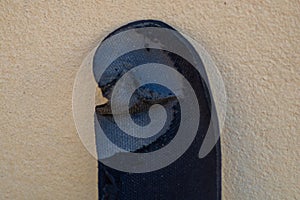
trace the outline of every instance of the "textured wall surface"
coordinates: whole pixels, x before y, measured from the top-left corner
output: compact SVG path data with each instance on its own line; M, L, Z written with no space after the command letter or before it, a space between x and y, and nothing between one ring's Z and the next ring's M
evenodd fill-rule
M77 135L72 116L72 88L76 73L83 59L102 37L117 27L130 21L141 19L159 19L171 24L200 42L212 56L224 79L228 98L228 111L224 133L222 137L223 165L223 199L300 199L300 154L299 139L300 127L299 123L300 113L300 4L299 0L249 1L245 0L201 1L153 1L126 0L96 1L1 1L0 6L0 112L0 199L97 199L97 163L84 148Z

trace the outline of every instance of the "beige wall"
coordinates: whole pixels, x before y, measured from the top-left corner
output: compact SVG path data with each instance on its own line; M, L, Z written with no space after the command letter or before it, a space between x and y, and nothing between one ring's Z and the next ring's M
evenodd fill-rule
M212 56L224 79L228 97L228 111L224 133L222 137L223 165L223 199L300 199L299 159L300 155L299 141L300 91L300 4L298 0L251 1L247 0L199 1L149 1L117 0L93 2L61 1L6 1L0 2L0 66L0 110L0 199L97 199L97 167L96 162L83 147L76 133L72 116L72 88L76 73L83 59L102 37L117 27L132 20L152 18L162 20L178 28L200 42Z

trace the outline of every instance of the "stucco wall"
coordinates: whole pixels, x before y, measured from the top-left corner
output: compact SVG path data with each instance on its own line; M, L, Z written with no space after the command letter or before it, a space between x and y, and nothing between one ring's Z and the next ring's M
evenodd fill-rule
M150 18L162 20L180 29L200 42L212 56L224 79L228 98L228 112L222 141L223 161L223 199L300 199L299 159L300 155L299 140L300 88L300 4L298 0L250 1L246 0L200 1L154 1L113 0L100 2L70 1L1 1L0 6L0 66L0 111L0 199L97 199L97 163L84 148L77 135L72 116L72 88L76 73L83 59L102 37L117 27L130 21Z

